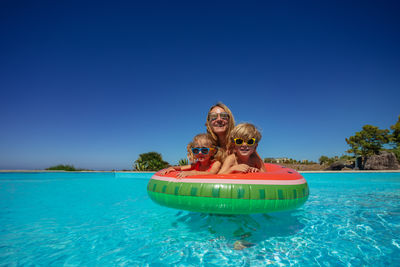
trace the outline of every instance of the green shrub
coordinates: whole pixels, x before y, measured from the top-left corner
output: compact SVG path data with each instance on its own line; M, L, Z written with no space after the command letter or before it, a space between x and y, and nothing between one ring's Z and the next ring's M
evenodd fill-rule
M79 171L82 169L77 169L72 165L66 165L58 164L60 165L52 166L51 167L44 169L47 170L55 170L72 171Z
M394 153L398 161L400 162L400 147L397 147L397 148L390 150L389 151Z
M139 171L157 171L165 168L169 166L170 166L169 163L163 160L161 154L156 152L147 152L149 153L144 153L139 155L139 158L135 161L133 166L134 170Z

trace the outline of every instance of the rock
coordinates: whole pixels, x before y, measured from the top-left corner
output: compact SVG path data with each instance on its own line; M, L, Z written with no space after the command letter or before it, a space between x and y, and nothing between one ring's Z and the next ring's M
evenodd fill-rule
M346 167L345 163L343 162L337 161L339 162L335 162L331 164L328 168L325 169L328 170L335 170L339 171L343 169L345 167Z
M394 153L385 151L380 151L378 155L374 155L367 158L364 165L364 170L395 170L400 169L400 166Z
M251 247L255 245L254 243L251 243L244 240L239 240L234 243L234 250L243 250L243 249Z

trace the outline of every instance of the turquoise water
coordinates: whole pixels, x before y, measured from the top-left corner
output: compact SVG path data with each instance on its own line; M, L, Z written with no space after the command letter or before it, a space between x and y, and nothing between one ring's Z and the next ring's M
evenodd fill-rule
M303 207L295 211L269 214L226 216L220 216L186 212L162 207L153 203L147 195L146 186L151 174L103 173L0 173L0 266L166 266L170 265L193 266L358 266L400 266L400 173L355 173L303 174L310 186L310 198ZM237 251L238 244L245 248Z

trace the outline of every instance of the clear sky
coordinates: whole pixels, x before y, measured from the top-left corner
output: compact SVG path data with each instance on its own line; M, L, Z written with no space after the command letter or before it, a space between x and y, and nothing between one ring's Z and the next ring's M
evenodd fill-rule
M1 0L0 5L0 86L1 94L0 117L0 169L39 169L58 164L72 164L76 167L102 170L129 169L140 153L157 151L172 165L186 156L186 145L194 135L205 131L205 120L209 107L219 100L229 106L238 122L252 122L261 129L263 137L257 150L262 157L287 157L317 161L321 155L340 156L348 149L345 138L355 134L366 123L386 129L395 123L400 112L400 1L117 1L33 1Z

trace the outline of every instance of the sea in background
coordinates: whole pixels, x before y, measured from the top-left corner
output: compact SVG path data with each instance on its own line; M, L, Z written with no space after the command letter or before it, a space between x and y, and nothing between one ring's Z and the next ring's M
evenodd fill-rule
M62 172L4 173L0 174L0 266L133 266L164 266L171 265L194 266L322 266L400 266L400 173L363 173L303 173L310 186L310 197L303 207L293 211L266 214L223 216L188 212L159 206L150 200L145 189L152 173L72 173ZM239 242L247 247L240 250L234 249Z

